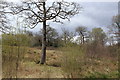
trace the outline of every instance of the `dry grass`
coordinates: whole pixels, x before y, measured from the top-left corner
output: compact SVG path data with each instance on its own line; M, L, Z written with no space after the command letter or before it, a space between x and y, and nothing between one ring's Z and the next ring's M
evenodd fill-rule
M29 50L28 50L26 55L25 53L24 61L22 62L21 63L19 67L19 71L17 72L19 72L18 77L23 78L59 78L63 77L62 75L62 71L60 67L55 64L59 64L58 61L58 56L60 56L56 54L58 54L56 50L56 53L55 50L47 50L47 60L45 65L36 64L36 63L40 58L40 54L41 50L36 48L29 48Z
M0 80L2 79L2 48L0 44Z
M53 50L47 50L47 57L46 64L44 65L36 64L36 63L40 58L40 56L41 50L37 48L29 48L25 55L23 60L20 62L18 72L18 78L64 78L66 73L63 69L63 64L62 60L64 60L63 56L65 55L62 53L62 51L55 49L56 50L51 49ZM95 78L93 77L100 78L117 78L119 73L118 72L118 61L115 61L115 59L109 58L93 58L85 57L85 58L82 62L80 59L80 63L83 63L78 66L82 69L80 77L84 78L88 77L86 78ZM6 67L10 64L3 64L4 68L3 67L3 72L7 71L7 70L11 70L12 69ZM2 55L4 56L3 59L9 55ZM70 68L68 65L68 73ZM77 51L72 51L75 53L77 53ZM4 76L4 72L3 75L3 77L5 77L7 76ZM66 54L66 55L70 55L70 54ZM69 52L70 51L66 52L69 53ZM71 54L71 55L75 55L73 54ZM73 65L76 66L76 64ZM67 56L69 57L71 56ZM77 54L76 55L77 57Z

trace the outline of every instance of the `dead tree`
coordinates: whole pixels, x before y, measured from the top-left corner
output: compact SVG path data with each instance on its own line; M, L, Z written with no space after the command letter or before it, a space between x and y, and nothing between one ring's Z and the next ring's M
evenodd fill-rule
M57 22L64 23L60 20L63 19L71 20L70 19L70 18L79 13L81 6L80 8L79 4L72 2L68 3L70 2L61 1L63 2L52 2L51 6L49 6L45 3L47 3L47 1L42 2L39 0L27 0L29 1L24 1L20 4L10 4L12 5L8 8L12 11L6 12L7 13L16 14L21 16L25 18L24 19L23 21L26 25L28 23L30 28L34 28L37 24L42 23L43 25L43 29L42 33L43 31L42 44L42 52L41 59L40 63L43 64L45 63L46 57L46 25L48 20L52 20L53 22Z

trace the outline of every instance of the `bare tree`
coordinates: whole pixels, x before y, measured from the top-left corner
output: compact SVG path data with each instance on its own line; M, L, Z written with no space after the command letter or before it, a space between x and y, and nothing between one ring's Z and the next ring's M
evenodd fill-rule
M71 42L73 38L75 35L75 33L74 32L70 32L70 31L64 28L62 28L62 35L61 36L63 40L65 45L70 42Z
M76 31L79 35L80 36L82 37L81 43L84 44L85 40L86 27L82 26L80 26L76 28Z
M11 4L10 9L11 11L5 13L20 14L20 16L24 17L23 23L24 21L26 25L28 22L30 26L28 27L33 28L39 23L42 23L43 25L43 29L42 33L43 31L42 46L42 51L41 62L39 63L43 64L45 63L46 57L46 23L48 20L52 20L54 22L58 22L62 23L61 19L65 19L70 20L71 17L79 13L79 11L81 7L80 8L79 4L72 2L69 3L64 1L60 2L53 2L51 6L47 7L49 6L47 5L46 4L47 1L40 2L42 1L38 0L31 0L27 1L22 1L22 3L20 4Z
M114 33L118 35L117 38L118 36L118 45L120 45L120 15L116 15L118 16L113 16L113 26L114 26L117 28L117 32Z
M9 18L8 20L7 16L4 11L5 11L5 7L6 8L10 5L6 2L2 1L0 1L0 32L4 33L9 32L10 28L9 24L8 26L9 22Z

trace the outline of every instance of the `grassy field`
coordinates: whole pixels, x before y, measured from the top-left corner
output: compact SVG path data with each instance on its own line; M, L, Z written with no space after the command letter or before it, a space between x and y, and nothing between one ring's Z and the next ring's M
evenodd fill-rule
M1 51L2 53L1 45L0 46L0 79L2 79L2 54Z
M30 48L25 56L25 58L23 62L21 62L19 69L18 73L19 72L18 76L20 76L20 78L47 78L45 77L54 78L59 78L63 77L62 75L62 71L60 67L61 66L58 66L54 63L58 63L57 62L59 58L59 52L54 50L47 50L47 60L45 65L41 65L36 63L38 62L40 58L40 54L41 50L39 49L34 48Z
M64 54L62 53L61 49L47 49L47 55L46 64L42 65L36 63L39 61L40 57L41 50L38 48L28 48L28 49L24 55L24 57L19 63L18 69L17 71L17 77L20 78L64 78L68 77L67 75L68 75L66 71L67 70L67 69L63 67L63 62L62 62ZM119 74L118 71L118 63L117 59L115 59L111 57L97 58L86 57L82 58L82 62L79 58L81 64L80 67L80 72L79 76L75 76L74 77L85 78L117 78ZM13 59L12 61L8 63L6 59L6 61L3 60L4 64L3 62L3 78L7 77L6 74L6 73L10 72L11 76L16 77L12 75L16 74L15 72L14 74L15 69L12 70L14 71L10 71L8 70L15 67L10 66L12 67L8 68L9 64L14 63L15 65L15 60L17 59ZM3 54L3 59L6 57L8 57L8 54ZM76 70L72 70L74 71L70 73L75 75L77 73L73 72ZM17 58L13 55L11 57ZM69 63L69 66L70 68L71 66ZM77 65L72 66L72 67L77 66ZM73 77L73 76L68 76L71 77ZM68 67L68 71L69 71L69 69ZM70 57L69 55L68 57ZM71 68L73 69L75 68Z

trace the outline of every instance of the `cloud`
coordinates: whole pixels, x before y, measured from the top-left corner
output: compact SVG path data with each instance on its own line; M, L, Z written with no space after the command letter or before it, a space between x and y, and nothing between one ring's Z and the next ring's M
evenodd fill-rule
M99 3L94 3L96 2L92 3L87 3L88 5L83 7L85 7L85 14L90 16L92 18L98 22L102 25L104 25L111 21L112 16L116 15L118 10L118 8L117 3L108 2L104 3L103 2Z
M64 24L61 24L50 22L47 23L51 25L50 26L56 29L58 29L56 30L60 33L62 32L61 29L61 28L65 28L71 31L74 31L76 27L81 26L81 25L84 26L88 27L89 31L90 30L95 27L100 27L106 31L108 26L112 24L112 17L118 14L118 6L117 4L119 3L115 2L81 2L80 5L82 6L84 10L79 14L73 17L72 17L70 22L68 21L64 21ZM31 30L36 32L40 30L41 27L42 29L42 25L38 25L35 29Z
M69 3L70 2L74 2L72 1L77 2L119 2L119 0L69 0ZM53 1L61 1L63 0L46 0L50 2ZM64 0L64 1L68 1L68 0Z
M59 24L55 23L47 22L50 23L51 27L56 28L54 29L58 29L56 30L61 33L61 28L65 28L71 31L74 31L76 27L81 26L81 25L84 26L88 27L89 30L95 27L100 27L104 29L105 30L108 28L106 27L112 24L112 17L116 15L118 11L118 6L116 2L84 2L79 4L83 7L84 10L79 14L73 17L70 22L68 21L64 21L64 24ZM37 31L40 29L35 28L36 31L37 29Z
M111 26L112 21L112 17L118 14L118 3L116 2L99 2L101 1L97 2L96 1L90 2L85 1L87 0L83 0L83 2L80 2L80 0L69 0L69 1L73 1L77 2L79 1L79 3L83 8L84 10L79 14L72 18L71 19L70 23L69 21L64 21L64 24L59 24L51 22L48 22L51 26L52 27L56 29L57 29L58 32L61 32L61 28L64 28L62 27L66 28L71 31L74 31L76 27L80 26L80 25L88 27L90 29L94 27L103 27L101 28L106 29L105 27L109 26L110 24ZM31 31L37 32L41 29L39 28L42 28L42 24L41 24L37 26ZM12 0L15 1L17 2L17 0ZM49 1L51 0L47 0Z
M76 27L81 26L81 25L84 26L88 27L88 29L91 29L95 27L100 27L104 29L105 30L108 28L106 27L112 24L112 17L118 14L117 11L118 13L118 6L116 2L83 2L85 3L80 3L83 8L84 8L83 12L82 12L78 15L74 16L76 17L71 18L71 19L70 23L69 21L65 21L63 25L52 23L52 24L50 25L55 26L56 30L57 28L59 32L62 26L63 27L69 29L67 30L74 31Z
M70 2L74 2L72 1L77 2L119 2L119 0L69 0L69 3ZM26 0L6 0L4 1L15 2L24 1ZM48 2L57 1L61 1L63 0L47 0ZM68 1L68 0L64 0L64 1ZM44 0L40 0L42 1Z

